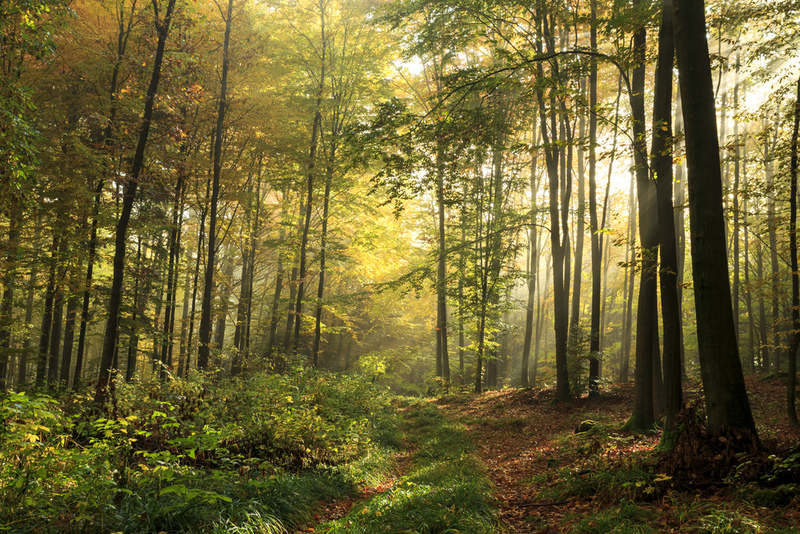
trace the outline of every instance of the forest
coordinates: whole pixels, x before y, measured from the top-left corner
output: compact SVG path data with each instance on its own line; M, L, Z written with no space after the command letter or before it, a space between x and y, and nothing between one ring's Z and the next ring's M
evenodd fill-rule
M0 504L0 530L18 532L650 532L580 525L568 516L529 518L523 527L509 511L605 502L600 485L629 489L615 514L640 526L654 522L633 505L700 488L755 484L783 506L800 498L800 433L796 405L800 315L797 221L800 121L800 0L573 0L3 0L0 4ZM510 429L546 428L583 467L542 459L544 467L561 466L564 478L637 467L632 479L597 480L596 494L532 494L526 505L498 507L499 478L470 440L503 443ZM401 499L443 514L403 526L382 520ZM689 531L679 518L652 531ZM751 514L721 520L737 526L756 521ZM518 484L550 483L553 475L539 474ZM762 532L774 518L748 529L698 531ZM703 480L684 478L714 460ZM552 411L552 419L533 425L528 418ZM506 405L505 427L490 415ZM480 420L499 433L480 436ZM789 533L799 519L780 519ZM522 403L533 411L510 416Z

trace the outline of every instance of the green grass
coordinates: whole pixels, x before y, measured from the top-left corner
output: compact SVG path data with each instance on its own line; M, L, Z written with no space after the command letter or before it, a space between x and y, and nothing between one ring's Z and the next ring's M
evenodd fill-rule
M455 533L466 534L487 534L498 530L495 508L491 496L491 485L486 477L483 466L472 454L474 446L465 435L463 427L444 418L435 407L423 402L417 402L406 407L404 428L407 440L416 447L408 474L392 488L355 508L344 518L320 527L317 531L332 534L395 534L410 533L433 534Z

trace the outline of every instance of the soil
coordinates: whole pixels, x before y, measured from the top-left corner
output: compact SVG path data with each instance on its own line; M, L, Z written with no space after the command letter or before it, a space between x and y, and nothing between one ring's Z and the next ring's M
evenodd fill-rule
M580 474L583 465L587 465L587 456L602 454L610 462L619 461L626 456L653 450L659 444L660 434L618 433L624 446L606 448L595 440L584 440L587 446L578 449L562 446L566 436L572 435L583 421L594 421L607 426L620 427L630 416L633 397L633 384L609 386L593 399L584 396L567 403L556 403L554 389L505 389L471 397L445 397L436 402L449 414L465 422L496 489L495 494L500 506L500 517L508 532L525 533L566 532L564 516L585 517L619 504L619 496L597 495L552 502L540 499L538 495L552 480L559 468L570 467ZM800 444L800 430L791 428L785 414L785 380L748 377L747 386L763 449L760 454L765 457ZM681 521L673 517L667 493L673 498L675 492L692 493L692 498L718 503L727 499L726 505L737 505L725 481L696 480L690 485L682 485L662 494L661 499L646 504L659 510L661 532L688 530L680 527ZM799 524L800 517L790 505L784 510L771 510L768 520L786 525ZM683 386L688 405L703 395L699 384L687 383ZM657 455L653 454L637 456L655 461Z

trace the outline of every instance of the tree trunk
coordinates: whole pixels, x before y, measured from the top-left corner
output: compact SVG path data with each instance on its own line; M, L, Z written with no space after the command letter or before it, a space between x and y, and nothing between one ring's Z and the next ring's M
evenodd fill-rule
M70 374L72 363L72 355L74 342L75 326L78 304L78 296L74 291L69 291L67 302L66 318L64 330L64 337L60 381L65 388L70 387ZM70 280L73 281L77 279L77 270L82 267L80 265L73 270Z
M437 285L437 325L436 329L437 335L437 376L442 378L448 384L450 380L450 372L447 337L446 275L446 240L444 186L444 167L442 147L437 145L436 162L437 192L438 222L437 220L438 234Z
M11 356L11 333L13 321L13 312L14 290L17 283L18 272L20 236L22 220L22 208L18 205L11 209L8 215L9 226L8 231L5 272L3 278L3 293L0 305L0 391L7 389L8 367Z
M656 183L659 243L660 247L660 270L661 307L664 332L663 347L665 401L663 442L670 445L675 427L675 418L682 406L682 383L680 345L680 304L678 300L678 270L674 220L672 156L673 152L672 123L672 101L674 45L672 0L663 0L661 26L659 36L659 52L655 88L653 120L652 165L653 179Z
M535 304L539 264L538 231L538 211L537 198L539 186L539 180L536 172L538 165L538 153L532 158L530 180L531 204L531 224L529 232L528 279L528 295L526 309L525 329L523 349L521 357L521 367L520 371L521 387L529 387L529 361L533 337ZM539 145L539 132L537 128L534 137L534 146Z
M28 281L28 288L26 302L25 325L32 325L34 305L35 292L40 264L38 260L40 243L41 227L41 217L37 216L36 224L32 244L34 251L34 256L32 260L30 275ZM17 371L18 373L17 383L21 385L27 382L28 355L32 341L32 332L26 336L22 346L22 350Z
M50 338L53 320L53 303L55 291L56 279L56 268L58 252L58 237L54 235L50 262L48 280L45 294L44 309L41 326L41 331L38 355L36 378L36 385L38 389L44 385L46 378L48 348L50 345Z
M333 140L326 169L323 203L322 225L321 230L319 260L319 272L317 292L317 297L315 307L315 331L312 350L312 362L315 367L319 368L319 356L322 333L322 313L323 309L322 302L325 287L328 229L330 196L334 170L333 167L333 162L336 155L336 144Z
M211 339L214 279L217 247L216 239L217 213L219 198L225 116L228 107L227 94L229 63L229 51L233 6L233 0L229 0L226 13L223 17L225 22L225 30L223 46L222 68L216 128L214 137L212 193L210 207L207 252L207 260L201 316L199 328L198 369L205 370L209 365Z
M693 0L674 0L675 38L683 109L688 170L690 223L694 288L697 317L697 338L708 425L712 432L721 432L725 429L747 431L755 440L757 435L744 383L733 318L727 260L724 216L722 206L722 189L714 99L706 34L704 2Z
M794 428L800 428L796 409L797 359L797 353L800 348L800 273L798 265L797 222L798 173L800 169L798 141L800 126L800 78L798 78L791 146L790 169L790 213L789 236L790 258L792 274L792 332L791 343L788 355L787 384L787 414L790 424Z
M109 311L99 373L98 386L95 401L102 406L106 398L106 388L111 378L111 368L116 350L119 326L119 313L121 305L127 238L127 230L135 199L139 178L144 162L144 154L153 115L153 109L160 79L165 46L176 0L169 0L163 20L159 19L158 3L153 2L156 29L158 34L158 41L151 78L145 99L144 112L129 179L124 189L122 208L115 232L115 249L109 305Z
M551 248L553 268L554 318L554 327L556 350L556 398L560 401L566 401L571 398L567 360L567 348L569 321L569 289L566 281L568 277L566 263L567 237L562 235L559 205L563 211L568 211L568 206L561 205L562 199L559 194L560 179L559 181L558 140L551 138L556 135L556 109L552 111L548 127L543 89L537 88L537 100L540 116L540 121L549 185L549 203ZM548 43L548 52L556 49L549 31L545 15L539 11L540 34ZM539 77L544 78L543 68L541 62L537 64ZM537 44L537 52L542 54L542 46L540 40Z
M325 89L326 77L327 42L326 29L326 17L324 4L320 3L320 75L317 90L315 112L312 127L307 169L306 194L304 220L302 228L295 308L294 339L290 350L293 355L298 354L302 321L303 303L307 273L307 247L312 215L314 185L316 172L317 154L322 124L322 101Z
M632 415L623 428L628 429L651 429L655 422L653 390L653 353L657 340L654 328L657 323L657 263L658 243L657 208L655 184L651 180L648 174L644 101L646 61L645 57L646 39L646 30L643 25L634 33L633 42L634 67L632 73L632 86L629 94L633 126L633 151L639 209L639 228L641 248L641 265L640 288L637 307L635 388ZM642 0L635 0L634 5L640 4Z
M602 267L602 242L597 210L596 158L597 138L597 61L592 61L590 66L589 81L589 200L591 244L592 278L592 290L590 319L589 374L589 396L599 395L600 362L601 304L603 300L601 271ZM597 52L597 0L590 0L590 47L593 52Z

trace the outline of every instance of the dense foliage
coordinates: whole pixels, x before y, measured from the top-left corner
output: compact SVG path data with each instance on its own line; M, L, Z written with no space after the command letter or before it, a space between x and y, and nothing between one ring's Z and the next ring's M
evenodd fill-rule
M16 532L278 532L307 520L317 502L355 493L361 485L383 477L392 464L386 448L396 445L396 416L384 389L357 378L298 370L289 377L259 374L245 380L198 374L191 380L122 383L110 396L108 405L98 409L86 392L53 397L43 394L11 393L0 404L1 433L0 472L1 526Z

